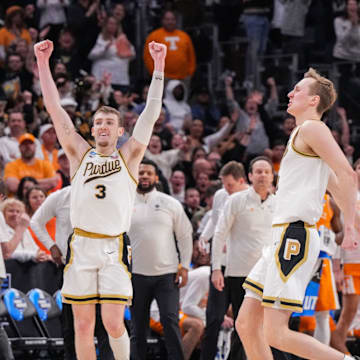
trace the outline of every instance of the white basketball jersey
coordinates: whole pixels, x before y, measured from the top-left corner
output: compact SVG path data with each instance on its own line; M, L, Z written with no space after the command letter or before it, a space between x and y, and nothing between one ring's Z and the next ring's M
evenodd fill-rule
M280 166L273 222L273 224L279 224L298 221L300 220L312 225L316 224L322 214L323 208L323 199L327 187L330 170L329 166L318 156L303 153L296 149L294 145L294 141L300 127L297 127L293 132L290 138Z
M90 149L84 156L71 182L71 202L70 215L73 228L78 228L85 231L111 236L116 236L129 230L131 217L137 185L135 178L131 175L123 158L120 152L116 150L112 155L107 156L97 153L94 149Z

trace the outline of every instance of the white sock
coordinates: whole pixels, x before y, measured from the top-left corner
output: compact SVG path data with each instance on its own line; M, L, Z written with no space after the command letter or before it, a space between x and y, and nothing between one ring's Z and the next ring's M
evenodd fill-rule
M344 360L354 360L354 358L352 356L348 355L344 355Z
M114 355L115 360L129 360L130 356L130 342L128 334L126 328L125 329L125 333L124 331L123 335L118 338L114 338L109 335L109 342Z
M319 312L315 312L316 324L316 326L314 334L314 338L315 338L319 341L329 346L331 334L330 329L329 320L330 314L329 316L329 311L321 311Z

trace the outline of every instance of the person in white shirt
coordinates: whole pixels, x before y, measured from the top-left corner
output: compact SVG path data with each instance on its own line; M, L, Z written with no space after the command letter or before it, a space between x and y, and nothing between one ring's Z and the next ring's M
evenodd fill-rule
M143 160L139 169L139 180L129 233L132 250L132 282L134 295L131 310L134 333L132 340L132 352L138 360L146 360L146 342L147 326L143 325L149 323L150 305L153 299L157 301L160 312L160 320L164 329L165 343L168 352L169 358L183 360L184 355L178 322L179 302L179 288L186 286L192 251L192 228L180 202L168 195L157 191L155 187L158 180L156 164L150 160Z
M135 58L135 47L129 43L124 33L122 33L121 26L113 16L108 16L105 20L102 30L97 39L96 43L89 53L88 57L92 62L92 75L95 76L97 80L101 80L105 71L111 74L111 83L113 88L117 90L124 90L130 85L129 66L131 60ZM120 47L123 48L123 39L126 43L127 51L120 52Z
M1 359L8 360L15 360L10 343L7 334L2 325L0 325L0 355ZM1 247L6 247L5 243L9 242L10 239L7 235L7 227L2 211L0 211L0 239ZM0 286L6 277L6 272L2 248L0 250ZM4 182L0 179L0 203L5 199L6 195L6 188Z
M30 226L38 238L50 251L52 258L60 267L64 268L68 246L68 240L73 232L73 230L70 219L70 202L71 186L66 187L51 194L50 194L36 211L30 221ZM74 342L74 333L72 309L70 304L63 303L62 322L64 341L64 353L65 359L72 359L76 358ZM96 320L95 335L98 339L99 349L101 359L108 360L115 360L110 347L109 340L101 320L99 305L97 305L96 314ZM47 231L46 226L47 222L54 217L56 217L56 227L55 244Z
M148 148L145 153L145 157L155 162L159 168L168 182L171 175L172 169L176 166L178 162L182 160L184 153L179 147L178 149L162 150L162 144L160 136L154 133L151 137L150 142Z
M231 303L234 318L236 318L245 295L245 291L242 286L251 269L261 256L263 248L271 243L271 225L274 208L274 197L270 192L273 179L273 169L271 160L261 155L250 162L249 179L252 185L249 189L231 195L226 202L216 226L212 244L212 273L211 280L216 290L225 292L227 306ZM227 277L227 284L225 289L224 277L221 268L223 250L226 245L225 279ZM233 347L229 359L239 359L240 349Z
M9 240L1 243L3 258L7 259L11 258L23 262L32 260L37 261L42 261L42 260L46 254L37 247L28 229L30 220L25 211L25 205L20 201L14 198L10 198L1 203L1 211L5 221L5 239Z
M31 228L39 239L50 252L52 257L56 264L61 265L65 263L68 245L68 239L72 232L73 231L70 220L70 193L71 187L68 186L49 195L41 206L37 209L32 218L30 224ZM55 216L56 218L56 228L55 243L49 234L46 228L46 223Z
M210 282L209 293L206 312L206 326L202 346L201 359L205 360L214 359L217 353L218 336L229 304L227 301L224 291L220 291L215 288L211 281ZM212 225L215 229L223 207L229 195L246 190L248 187L246 180L246 176L244 168L242 164L235 161L230 161L221 168L220 177L223 184L223 188L217 191L214 197L211 218L211 223L209 225L210 229ZM223 272L225 269L225 259L223 255L222 270ZM209 239L211 236L211 232L210 230L208 237Z

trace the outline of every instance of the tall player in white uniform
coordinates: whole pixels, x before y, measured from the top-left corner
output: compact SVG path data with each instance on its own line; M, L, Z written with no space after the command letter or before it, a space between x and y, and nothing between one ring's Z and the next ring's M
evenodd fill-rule
M354 230L357 183L356 175L327 127L321 120L323 113L331 107L336 99L336 93L331 81L321 76L311 68L289 94L288 112L296 118L297 128L293 131L280 167L273 222L273 244L265 250L262 257L251 271L244 283L247 292L236 322L236 328L243 343L249 360L266 360L273 359L269 345L307 359L322 360L339 360L351 358L307 335L293 331L288 328L289 317L293 311L301 312L306 287L313 273L320 250L320 240L315 225L321 216L323 206L322 201L327 187L344 214L344 234L343 247L350 248L356 247Z
M64 271L63 300L73 305L76 353L79 360L96 360L94 343L95 303L102 303L102 319L108 334L115 359L129 359L129 340L124 324L123 318L125 305L131 303L132 293L130 273L131 252L126 234L130 226L130 220L137 184L138 168L150 139L153 127L160 113L162 100L166 46L153 42L149 44L150 53L154 61L154 72L148 94L146 106L135 125L132 137L117 151L116 146L117 140L124 132L122 119L118 110L108 107L100 107L93 116L92 132L96 145L95 150L77 133L71 119L61 106L58 92L50 71L49 59L53 50L52 41L46 40L34 45L34 49L39 70L41 88L43 93L45 105L52 119L59 140L70 161L70 170L72 178L71 201L71 221L75 231L70 244L70 254L67 265Z

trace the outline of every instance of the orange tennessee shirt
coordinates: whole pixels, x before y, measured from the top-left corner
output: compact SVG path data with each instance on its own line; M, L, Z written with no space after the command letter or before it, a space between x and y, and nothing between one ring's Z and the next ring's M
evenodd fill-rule
M318 230L321 225L322 225L331 230L331 221L333 217L334 213L330 203L330 197L327 193L326 195L325 193L324 200L323 212L319 220L316 225Z
M148 35L144 49L144 60L146 67L150 74L152 74L154 68L152 59L148 49L148 45L152 40L167 45L167 55L165 61L165 77L172 79L183 79L189 76L192 76L196 68L196 57L192 41L188 34L180 30L176 30L172 32L167 32L163 27L154 31Z
M0 30L0 45L5 47L3 48L7 49L10 46L13 41L17 39L16 35L15 35L9 31L9 30L4 27ZM29 31L26 29L22 29L20 36L21 39L25 39L29 45L31 42L31 37Z
M20 180L26 176L30 176L36 179L43 179L50 178L55 176L55 171L51 163L45 160L39 159L35 159L34 164L30 165L23 162L21 158L10 162L5 166L4 175L5 181L7 178L14 177Z

